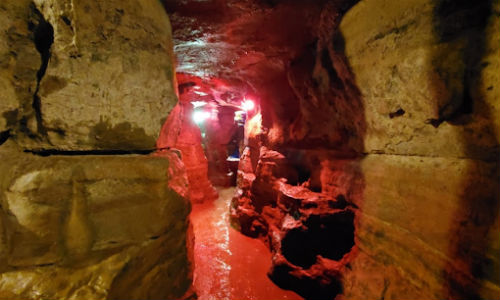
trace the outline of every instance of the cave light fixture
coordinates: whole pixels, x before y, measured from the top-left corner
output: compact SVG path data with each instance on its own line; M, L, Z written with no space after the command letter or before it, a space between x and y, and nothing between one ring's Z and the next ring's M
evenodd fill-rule
M249 99L248 100L245 96L241 105L241 106L244 111L250 111L254 109L255 108L255 104L253 100Z
M201 124L211 116L210 112L202 110L197 110L193 112L192 118L194 122L198 125L200 125Z

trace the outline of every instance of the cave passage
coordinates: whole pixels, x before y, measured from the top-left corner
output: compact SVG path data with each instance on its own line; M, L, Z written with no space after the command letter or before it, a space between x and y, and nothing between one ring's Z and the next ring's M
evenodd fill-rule
M225 300L233 299L246 300L271 299L276 300L285 299L298 300L302 298L290 291L283 290L278 287L266 276L271 264L271 255L269 249L261 241L245 236L230 225L229 218L229 208L231 200L236 190L235 188L219 188L219 198L213 202L198 204L193 205L190 217L192 222L195 239L194 254L194 287L200 300L216 299Z
M113 0L0 0L0 300L170 299L183 300L330 300L391 299L500 300L500 0Z

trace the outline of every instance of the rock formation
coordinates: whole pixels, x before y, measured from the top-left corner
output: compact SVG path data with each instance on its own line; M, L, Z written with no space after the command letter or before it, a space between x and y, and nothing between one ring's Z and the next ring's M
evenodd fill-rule
M247 122L245 130L246 148L240 162L238 179L239 193L231 207L234 224L245 234L262 239L273 252L273 266L269 275L281 287L293 290L308 299L373 299L377 298L410 299L500 299L500 244L499 121L499 92L497 87L499 64L499 1L437 1L413 0L396 2L381 0L344 1L165 1L171 16L179 70L205 80L217 80L232 83L218 89L234 95L253 93L259 103L260 113Z
M105 149L149 150L154 148L161 127L175 100L173 84L172 46L169 21L160 5L152 2L131 1L122 3L95 1L40 1L15 1L2 3L2 61L4 77L9 78L10 84L4 83L10 99L17 99L17 105L10 100L2 101L3 124L19 124L13 131L19 144L30 149L86 150Z
M190 187L189 190L189 197L192 203L199 203L216 199L218 195L208 178L208 162L202 144L202 139L200 129L192 120L193 107L190 100L193 100L191 93L184 89L179 94L179 102L170 114L162 129L160 136L157 142L158 149L172 148L181 151L181 158L184 163ZM179 86L184 86L192 84L189 77L177 76Z
M189 245L187 216L190 202L201 202L217 196L207 177L219 184L227 184L227 144L236 130L230 118L245 97L252 97L257 107L248 117L238 173L238 194L231 203L232 224L244 234L262 240L273 254L269 277L280 287L291 290L308 299L500 299L500 92L498 87L500 64L500 0L425 0L320 0L316 1L276 0L126 0L122 1L18 0L0 2L0 299L175 299L190 295ZM214 122L204 129L205 138L191 119L192 100L213 104ZM177 82L173 64L175 51L177 66ZM163 6L169 11L173 34Z
M176 299L185 295L191 283L191 273L186 244L188 227L187 216L190 210L187 176L178 152L165 149L156 154L145 155L155 150L161 126L176 102L172 44L169 20L161 4L157 0L96 1L35 0L17 0L0 2L0 299Z

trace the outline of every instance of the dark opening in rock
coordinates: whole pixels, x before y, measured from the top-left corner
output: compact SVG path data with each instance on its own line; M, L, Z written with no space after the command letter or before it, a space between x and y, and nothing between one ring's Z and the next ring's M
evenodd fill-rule
M298 184L301 184L305 182L310 179L311 175L311 174L310 170L309 170L304 167L299 166L299 167L296 168L298 175Z
M42 62L40 68L37 73L37 78L39 82L43 76L44 76L47 68L50 57L50 49L54 41L54 30L51 24L44 19L40 12L37 10L35 10L39 23L33 28L34 36L34 41L36 49L40 53Z
M334 260L340 260L345 254L349 252L354 245L354 227L353 223L354 215L352 211L343 211L335 214L322 216L316 215L311 216L304 224L304 226L290 230L281 242L282 252L286 259L293 264L308 269L315 263L317 255Z

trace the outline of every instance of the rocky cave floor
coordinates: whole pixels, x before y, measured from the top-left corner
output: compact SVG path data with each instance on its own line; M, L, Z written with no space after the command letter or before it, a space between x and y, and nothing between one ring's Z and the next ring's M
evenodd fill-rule
M245 236L238 231L231 227L229 220L229 207L231 200L234 195L236 188L218 188L219 198L214 201L193 205L190 218L193 225L195 239L194 256L195 265L194 276L194 288L200 300L213 300L236 299L242 300L259 299L272 299L276 300L287 299L303 299L293 292L280 289L267 277L267 273L271 266L271 255L269 250L262 241Z

